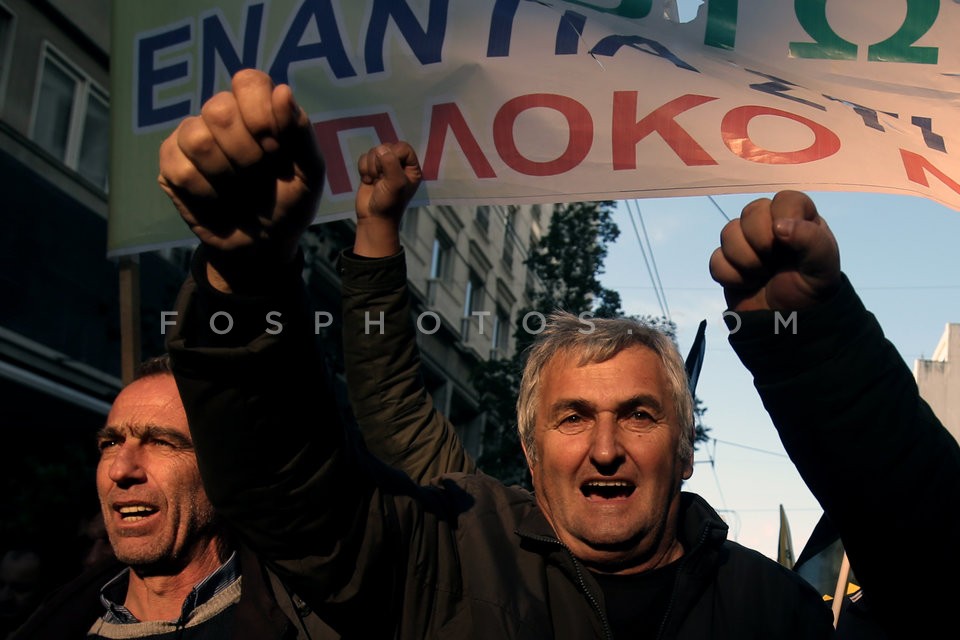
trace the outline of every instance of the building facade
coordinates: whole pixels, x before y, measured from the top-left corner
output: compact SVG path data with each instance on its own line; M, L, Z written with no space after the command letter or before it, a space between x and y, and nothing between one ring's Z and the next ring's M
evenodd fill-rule
M106 257L108 164L110 2L106 0L0 0L0 186L3 226L0 235L0 425L4 439L0 480L0 546L24 540L36 545L58 542L64 556L57 561L69 566L79 522L97 509L92 471L97 455L93 438L120 386L120 319L118 263ZM150 356L164 349L159 327L160 311L170 307L184 273L185 251L141 255L138 268L145 285L141 292L143 352Z
M530 246L540 239L552 208L533 206L424 207L412 209L405 214L401 234L407 257L409 282L416 301L418 334L425 367L425 377L436 404L458 429L464 445L471 454L478 457L481 453L486 413L470 382L471 371L480 360L511 356L514 348L514 318L521 307L528 305L527 292L538 285L524 264Z
M948 323L930 359L919 359L915 361L913 370L921 395L941 421L956 438L960 441L960 323Z

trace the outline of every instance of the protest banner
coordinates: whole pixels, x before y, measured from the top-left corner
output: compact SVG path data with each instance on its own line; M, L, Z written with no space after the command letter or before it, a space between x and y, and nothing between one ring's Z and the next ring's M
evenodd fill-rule
M192 239L156 185L157 148L183 117L197 114L205 99L228 87L231 74L243 67L258 67L292 88L313 122L328 171L317 220L342 218L352 214L356 156L379 141L409 140L419 154L426 178L413 204L543 203L776 191L780 189L870 191L918 195L960 210L960 165L957 143L960 5L938 0L876 0L870 3L817 0L714 0L702 6L695 20L680 23L672 0L215 0L128 1L113 3L109 254L124 255Z

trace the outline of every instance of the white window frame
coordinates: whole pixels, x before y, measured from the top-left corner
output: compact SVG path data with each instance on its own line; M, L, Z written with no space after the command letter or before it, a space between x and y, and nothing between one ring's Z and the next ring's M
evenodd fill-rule
M512 271L514 263L515 226L516 210L513 206L510 206L503 216L504 228L502 253L501 254L501 261Z
M484 311L485 288L483 279L472 269L470 269L466 285L463 316L468 318L472 316L473 312Z
M110 106L109 93L58 49L48 41L44 41L37 70L30 126L30 139L35 140L38 110L44 70L48 61L78 82L74 93L70 120L64 154L63 164L80 175L78 168L80 151L83 139L83 130L91 95L105 103L109 112ZM109 154L107 160L109 170Z
M430 279L434 280L448 282L451 277L454 246L452 241L447 234L438 227L436 231L431 250L430 275Z
M492 352L497 354L498 357L506 357L510 347L510 331L511 327L510 320L510 311L505 309L498 303L494 316L494 325L492 339Z

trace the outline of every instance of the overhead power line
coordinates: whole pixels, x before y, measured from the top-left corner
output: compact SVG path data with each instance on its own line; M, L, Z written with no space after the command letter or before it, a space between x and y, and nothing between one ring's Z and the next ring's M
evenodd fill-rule
M708 195L707 198L715 207L724 218L726 220L729 222L731 220L716 201L712 195Z
M787 454L767 450L754 447L714 438L714 442L758 452L779 457L788 458Z
M663 302L667 319L670 320L671 318L670 310L667 301L665 290L662 284L656 262L649 236L646 229L639 204L635 201L637 217L640 223L642 232L648 248L651 262L656 280Z
M651 266L652 254L652 246L649 245L649 239L645 245L640 231L634 218L634 208L636 208L638 217L640 217L639 206L633 199L626 201L626 209L632 226L646 267L648 272L661 313L665 317L669 320L670 318L669 310L666 303L665 294L657 272L655 266ZM643 233L646 237L646 231L641 219L641 226L643 226ZM649 247L650 257L648 260L648 248Z

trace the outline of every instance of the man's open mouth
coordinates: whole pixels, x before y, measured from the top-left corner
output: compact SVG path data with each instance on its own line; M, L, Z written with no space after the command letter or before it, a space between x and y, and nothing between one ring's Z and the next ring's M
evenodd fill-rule
M603 481L597 480L585 482L581 487L581 491L586 498L591 499L601 499L605 500L625 498L629 497L634 491L636 487L632 482L616 480Z
M120 515L124 522L133 522L141 520L157 512L157 508L147 505L127 505L114 508Z

